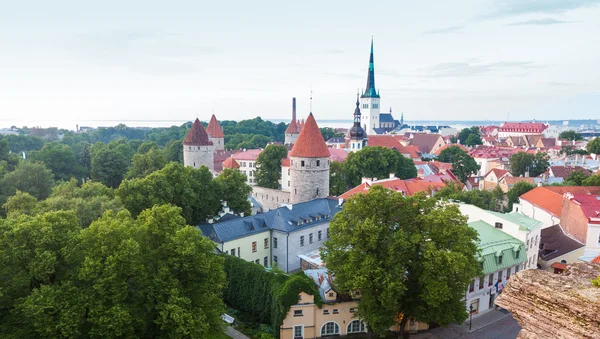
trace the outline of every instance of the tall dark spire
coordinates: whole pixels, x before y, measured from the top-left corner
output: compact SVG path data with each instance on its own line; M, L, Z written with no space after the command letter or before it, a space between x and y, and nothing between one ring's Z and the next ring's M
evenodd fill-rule
M371 44L369 63L369 67L367 81L367 85L365 90L362 96L362 98L378 98L380 97L375 88L374 64L373 42L373 39L372 37Z
M360 105L359 99L359 95L357 92L357 96L356 107L354 113L354 122L353 126L350 131L350 133L351 139L358 140L356 139L360 140L364 139L365 133L363 129L360 124L361 122L361 114L359 105Z

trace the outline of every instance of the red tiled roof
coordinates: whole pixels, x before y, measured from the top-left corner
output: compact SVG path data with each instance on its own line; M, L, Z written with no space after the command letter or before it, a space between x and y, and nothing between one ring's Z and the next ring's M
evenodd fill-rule
M592 223L596 224L600 223L600 195L582 194L573 194L570 200L579 206L581 210L591 224Z
M409 154L410 152L400 142L394 135L369 135L367 142L368 146L376 146L385 147L385 148L398 150L402 154Z
M204 146L213 145L213 142L209 140L208 134L207 134L205 129L199 119L197 118L194 122L186 137L183 142L184 145L197 146Z
M509 171L498 168L493 168L484 175L484 178L488 176L492 171L496 177L497 178L499 179L500 178L508 173L509 173Z
M240 167L238 163L233 157L228 157L223 163L223 168L229 168L231 169L238 168Z
M530 183L535 185L535 181L534 178L530 177L519 177L505 176L503 179L507 186L512 186L517 183L522 181Z
M216 150L214 153L214 169L217 173L218 172L222 171L223 167L223 163L226 159L239 152L240 151L222 150Z
M288 126L285 132L287 134L298 134L299 132L299 128L295 120L292 120Z
M525 200L555 216L560 217L562 209L563 193L584 194L600 194L600 186L540 186L542 187L537 187L530 191L520 196L520 200Z
M551 267L552 268L558 269L565 270L567 266L567 264L559 263L560 262L556 262L552 264Z
M207 132L210 136L212 138L224 138L224 134L222 129L214 114L213 114L209 123L207 127Z
M406 145L408 146L404 146L407 152L403 154L409 154L411 159L420 159L421 157L421 153L418 147L416 146L410 145Z
M366 193L373 185L380 185L385 188L411 196L420 192L426 192L427 194L431 194L431 190L437 190L445 187L448 181L458 182L458 179L449 171L446 173L427 176L423 178L416 178L405 180L397 178L391 178L368 182L363 183L342 194L339 197L343 199L347 199L355 194Z
M468 153L470 151L466 147L461 144L447 144L443 146L435 152L433 153L438 156L443 150L454 146L458 147L462 150Z
M311 113L304 124L296 142L293 147L290 156L293 157L319 158L330 157L329 149L326 144L319 129L314 117Z
M251 161L255 161L258 157L258 155L264 150L260 149L252 149L237 153L232 156L235 160L240 161L240 160Z
M593 263L599 263L600 265L600 255L595 258L590 261Z
M440 139L442 137L438 134L416 133L410 141L410 145L417 146L421 152L426 153L430 153L433 148L434 148L436 144Z
M346 150L342 149L333 148L329 148L330 156L330 160L333 161L342 162L346 161L347 155L348 157L348 153Z
M290 160L292 160L288 157L289 158L282 159L282 161L281 166L284 167L290 167Z
M532 123L510 122L506 122L500 127L499 132L517 132L538 133L542 133L547 127L544 123Z
M548 169L550 169L554 177L560 177L565 179L573 172L578 171L582 173L587 176L590 176L591 174L589 171L584 168L580 166L573 166L575 167L567 166L552 166Z

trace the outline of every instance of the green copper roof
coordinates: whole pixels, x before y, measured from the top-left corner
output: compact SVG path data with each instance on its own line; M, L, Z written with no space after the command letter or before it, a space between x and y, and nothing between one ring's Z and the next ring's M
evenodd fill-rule
M378 98L380 97L375 88L374 66L373 47L373 38L371 41L371 46L369 62L369 68L366 88L364 92L361 97L364 98Z
M492 214L509 222L519 225L522 231L530 231L539 227L541 227L542 223L534 219L528 217L516 212L506 213L501 213L497 212L487 211L487 212Z
M479 247L481 255L483 259L483 270L486 275L500 270L520 264L526 261L526 249L523 242L515 238L487 223L482 221L477 221L467 224L472 228L476 230L479 234ZM498 264L498 257L502 254L502 263ZM519 252L519 257L516 257L517 251Z

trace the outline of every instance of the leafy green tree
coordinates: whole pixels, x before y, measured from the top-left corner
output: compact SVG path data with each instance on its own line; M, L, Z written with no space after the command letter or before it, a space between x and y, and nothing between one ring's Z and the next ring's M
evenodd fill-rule
M491 195L492 193L492 199L490 203L490 208L491 210L500 212L504 211L505 201L505 195L503 191L500 186L501 185L496 185L496 187L492 190Z
M381 179L388 178L390 174L395 174L396 177L403 179L409 179L417 176L417 171L412 160L401 155L398 151L378 146L368 146L357 152L350 153L344 163L344 171L346 175L347 185L351 187L359 185L362 177L377 178Z
M44 199L49 196L54 185L54 181L52 172L46 168L44 164L36 162L27 161L20 163L14 171L7 174L0 181L0 191L4 197L7 197L15 194L17 190L29 193L37 199Z
M587 147L587 151L592 154L600 154L600 138L597 137L588 142Z
M129 178L136 178L143 177L155 171L162 169L166 164L165 159L161 150L159 149L150 148L146 153L138 153L133 156L132 163L131 167L124 177ZM144 146L143 143L140 147Z
M246 215L251 215L251 205L248 199L248 195L252 192L252 188L246 184L246 176L237 169L231 169L225 168L214 181L220 186L220 190L222 193L221 199L227 202L230 208L237 213L243 213Z
M157 204L171 204L181 208L183 216L189 224L196 225L217 214L221 208L221 198L223 194L218 183L213 180L213 176L207 168L203 167L196 169L175 163L170 163L162 169L151 173L147 177L124 180L116 191L124 205L134 216Z
M452 163L452 173L456 175L459 180L464 183L471 176L479 171L480 167L476 162L467 152L463 151L460 147L456 146L450 146L441 151L438 157L439 161L448 163Z
M259 155L255 164L256 166L256 170L254 174L257 186L276 189L280 187L279 182L281 178L281 161L287 157L287 148L282 145L271 144L266 147Z
M127 156L127 154L123 153L118 150L119 147L110 148L103 144L100 145L96 144L92 147L92 164L91 177L109 187L115 188L119 186L127 170L129 163Z
M458 201L477 206L477 207L488 210L493 210L494 204L492 192L485 190L481 190L462 191L462 185L453 183L448 183L441 190L435 193L435 198L440 199L451 200Z
M142 143L141 143L137 149L137 153L140 154L145 154L152 150L158 150L160 149L158 145L155 141L147 141Z
M13 219L17 218L21 215L33 215L37 214L38 207L38 203L37 199L28 193L17 190L15 195L9 197L6 203L1 207L6 211L7 217Z
M512 210L514 202L515 203L519 202L519 197L522 195L535 188L536 186L530 183L524 181L520 181L513 185L513 187L509 190L507 194L508 200L508 210Z
M530 177L536 177L544 172L548 169L549 165L549 158L547 154L542 152L532 154L520 151L510 157L510 161L511 173L514 176L523 176L528 172Z
M164 152L165 160L168 162L176 162L182 164L183 164L183 149L182 142L179 140L171 140L165 147L163 151Z
M358 317L364 320L372 333L383 336L402 314L400 328L404 329L409 318L420 322L444 325L463 322L467 317L464 299L468 284L482 272L477 257L478 233L467 225L467 218L462 215L456 204L439 204L434 198L426 198L423 194L407 197L379 186L374 186L365 194L357 195L349 200L331 222L329 230L330 240L326 242L322 254L327 262L327 268L335 276L336 289L345 294L360 290L361 298L358 302Z
M600 186L600 174L594 174L596 175L592 175L582 181L582 186Z
M348 190L344 173L344 164L333 160L330 164L330 178L329 182L330 186L330 195L335 196L342 194Z
M80 158L80 165L84 168L85 168L88 174L88 175L92 168L92 159L91 154L90 147L88 143L84 143Z
M480 145L482 144L481 133L480 129L476 126L474 126L469 128L465 128L459 132L457 140L458 139L463 144L467 146L473 146Z
M569 140L576 141L583 140L583 138L580 134L573 130L568 130L564 131L559 134L559 138Z
M43 162L52 172L58 180L68 180L73 177L80 178L82 171L76 159L74 154L69 146L54 142L44 145L40 151L35 151L30 154L30 159L36 161Z
M320 131L325 141L329 140L331 138L342 138L344 137L344 133L338 132L336 132L336 130L330 127L325 127L323 128L319 128Z
M590 175L585 173L581 170L574 170L569 174L564 183L567 186L580 186L584 183L582 182L587 179Z

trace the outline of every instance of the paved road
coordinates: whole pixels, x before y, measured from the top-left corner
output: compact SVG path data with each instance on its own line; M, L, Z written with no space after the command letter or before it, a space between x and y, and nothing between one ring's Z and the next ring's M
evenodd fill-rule
M471 339L512 339L516 338L521 328L517 322L511 315L496 322L471 333L468 333L468 326L462 325L451 325L447 327L442 327L430 330L430 331L415 335L411 335L411 339L460 339L464 338Z

